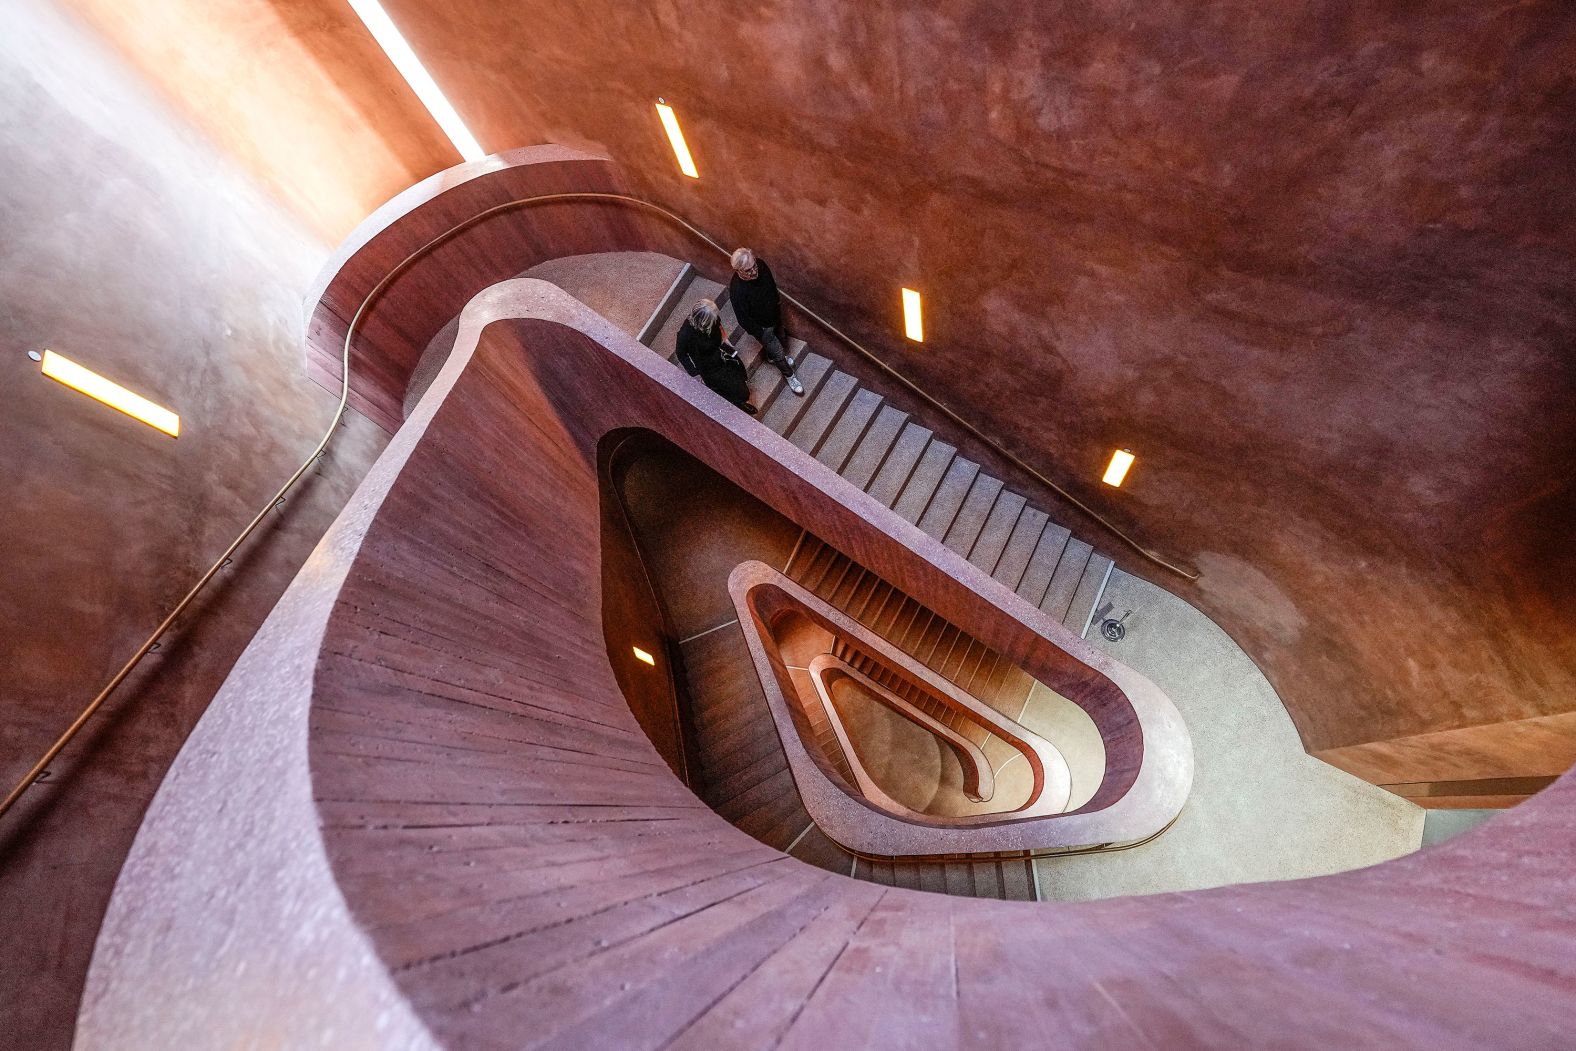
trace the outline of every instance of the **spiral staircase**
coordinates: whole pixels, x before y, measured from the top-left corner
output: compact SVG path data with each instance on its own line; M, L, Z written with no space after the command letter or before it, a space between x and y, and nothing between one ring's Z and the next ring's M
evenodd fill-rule
M856 360L795 343L807 396L793 398L770 367L751 373L762 416L749 419L664 360L675 320L708 285L687 231L622 203L610 164L545 146L471 165L402 194L347 243L311 300L308 368L337 389L347 360L352 403L395 432L389 448L231 674L152 806L106 919L78 1027L82 1046L649 1047L1566 1047L1576 1026L1570 778L1510 815L1441 847L1377 867L1317 879L1066 905L1037 902L1034 858L1122 848L1162 835L1189 800L1193 755L1178 709L1154 683L1083 642L1112 564L898 404ZM673 576L642 517L710 504L620 505L616 452L632 439L674 450L762 508L718 535L703 572ZM639 251L678 260L653 312L631 330L527 271L516 251L523 223L539 261ZM942 814L895 801L850 726L895 718L965 770L956 806ZM1025 713L1035 691L1079 709L1099 737L1098 777L1083 786L1087 760ZM733 617L698 636L677 616L726 605Z

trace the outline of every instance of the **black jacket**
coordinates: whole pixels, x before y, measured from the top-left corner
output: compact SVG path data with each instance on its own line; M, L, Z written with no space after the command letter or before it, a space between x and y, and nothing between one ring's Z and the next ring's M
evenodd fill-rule
M702 332L686 319L676 338L677 359L686 372L701 379L709 388L738 405L748 401L749 395L746 370L737 357L723 354L721 325L716 326L709 334Z
M746 281L735 272L729 284L729 296L740 325L759 340L765 327L779 327L782 322L779 291L770 269L764 260L757 258L758 275L754 280Z

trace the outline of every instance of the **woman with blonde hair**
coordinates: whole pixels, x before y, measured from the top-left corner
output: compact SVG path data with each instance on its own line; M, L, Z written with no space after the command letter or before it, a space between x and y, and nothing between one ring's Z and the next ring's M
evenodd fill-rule
M750 402L746 371L733 346L724 339L718 305L710 299L703 299L694 308L677 334L677 359L688 374L699 378L712 390L750 414L755 415L757 410Z

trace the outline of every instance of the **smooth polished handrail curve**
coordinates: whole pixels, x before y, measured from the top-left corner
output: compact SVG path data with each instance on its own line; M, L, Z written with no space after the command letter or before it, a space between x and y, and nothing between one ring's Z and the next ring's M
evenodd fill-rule
M477 224L502 212L539 204L577 200L598 200L643 207L677 224L726 258L732 255L726 248L670 209L633 195L604 192L559 192L522 197L489 207L443 231L401 259L367 293L348 325L342 346L340 392L334 415L315 449L201 576L120 669L32 767L18 781L0 803L1 820L160 641L164 635L272 511L281 504L317 459L323 455L346 414L350 388L350 356L353 337L368 309L397 277L426 254ZM782 291L784 297L829 332L1000 455L1088 515L1146 559L1189 580L1197 580L1200 574L1170 561L1139 543L1096 511L975 428L972 424L902 375L868 349L791 294Z

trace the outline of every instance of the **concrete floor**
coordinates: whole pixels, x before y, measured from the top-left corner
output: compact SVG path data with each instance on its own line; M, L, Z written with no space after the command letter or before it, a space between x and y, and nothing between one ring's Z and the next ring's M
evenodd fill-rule
M1170 696L1188 723L1195 751L1196 773L1191 797L1175 824L1152 843L1126 851L1037 861L1041 892L1046 899L1079 900L1200 888L1243 882L1300 878L1363 867L1412 852L1421 844L1424 810L1308 755L1280 699L1257 667L1225 633L1195 608L1151 583L1114 569L1103 599L1118 611L1131 608L1125 640L1109 644L1092 628L1089 641L1150 678Z

